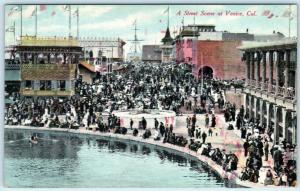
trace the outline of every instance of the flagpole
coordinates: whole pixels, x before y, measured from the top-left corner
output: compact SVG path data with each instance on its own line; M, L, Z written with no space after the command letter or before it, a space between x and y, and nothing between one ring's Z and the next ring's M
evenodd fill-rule
M71 5L69 5L69 39L71 36Z
M289 18L288 16L289 22L289 39L290 37L290 30L291 16L291 5L289 5Z
M77 39L79 39L79 10L77 6Z
M37 4L35 7L35 17L36 15L35 20L35 37L37 37Z
M14 45L16 45L15 32L15 20L13 26L14 39Z
M20 5L20 10L21 8L20 12L21 16L20 14L21 18L21 21L20 26L21 24L20 28L21 26L20 33L20 39L21 41L22 33L22 5Z
M169 27L169 5L168 7L168 29Z

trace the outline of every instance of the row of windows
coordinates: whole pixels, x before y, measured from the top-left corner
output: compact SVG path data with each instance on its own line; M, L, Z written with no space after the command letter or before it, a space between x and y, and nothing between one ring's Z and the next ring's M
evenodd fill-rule
M40 81L39 90L50 90L52 89L51 82L50 80L42 80ZM62 90L62 91L66 90L66 81L62 80L57 80L59 81L54 81L52 82L57 83L56 86L58 90ZM25 88L28 89L33 89L34 85L34 81L26 80L25 83Z

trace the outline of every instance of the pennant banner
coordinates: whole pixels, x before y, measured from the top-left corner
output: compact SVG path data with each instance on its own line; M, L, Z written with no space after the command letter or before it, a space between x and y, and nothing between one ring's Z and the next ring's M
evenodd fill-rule
M46 10L46 5L40 5L40 11L42 11Z

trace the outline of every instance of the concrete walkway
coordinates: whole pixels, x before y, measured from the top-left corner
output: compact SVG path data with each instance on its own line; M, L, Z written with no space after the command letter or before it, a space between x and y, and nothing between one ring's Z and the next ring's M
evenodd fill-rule
M246 165L246 161L247 159L244 155L244 150L243 145L245 141L241 139L240 130L234 129L236 130L227 130L229 123L235 126L235 122L225 122L225 119L222 114L215 114L216 118L216 126L213 130L213 137L208 136L206 139L206 143L211 143L212 147L216 148L225 149L227 153L234 153L239 159L238 163L238 167L237 174L240 174ZM186 126L186 120L187 116L192 117L192 114L183 114L183 116L178 116L176 120L176 128L174 128L174 133L184 135L182 136L188 137L188 132ZM260 175L259 182L263 183L267 169L270 169L273 164L272 156L269 153L268 161L264 161L264 156L263 159L263 165L260 171ZM201 115L196 115L197 121L196 126L200 127L202 133L204 130L208 135L208 128L205 127L205 117L202 113ZM202 138L198 140L202 142Z

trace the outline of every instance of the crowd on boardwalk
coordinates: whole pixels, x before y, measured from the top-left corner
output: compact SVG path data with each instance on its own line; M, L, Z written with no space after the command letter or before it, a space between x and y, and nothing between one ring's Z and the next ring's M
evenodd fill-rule
M293 156L296 146L284 141L272 145L272 127L266 126L261 127L258 120L249 118L243 107L239 108L224 100L224 83L218 80L205 80L202 89L200 81L194 78L185 66L166 64L156 65L146 64L131 67L127 72L119 75L97 75L93 83L89 84L79 79L75 83L76 91L75 95L67 99L52 98L21 98L17 93L13 96L14 102L5 109L5 124L14 125L25 125L37 127L52 127L77 129L81 127L90 128L103 132L112 132L122 134L132 133L134 137L140 135L145 139L151 138L155 140L188 148L210 158L218 164L222 166L225 171L237 171L238 157L219 148L214 148L205 140L210 136L219 136L214 134L214 130L217 123L215 112L224 113L225 120L228 124L228 130L239 129L241 138L244 142L244 155L247 159L244 169L240 176L241 180L248 180L257 183L264 160L268 161L269 154L274 162L266 173L265 185L277 185L296 186L296 164ZM131 109L143 110L148 109L171 110L180 116L187 111L194 113L186 118L187 136L175 134L173 126L155 120L154 124L148 124L144 117L139 128L133 128L133 121L130 122L130 127L123 127L119 118L111 113L116 110L129 110ZM204 127L196 126L197 119L196 113L205 115ZM102 113L108 113L108 117L104 117Z

